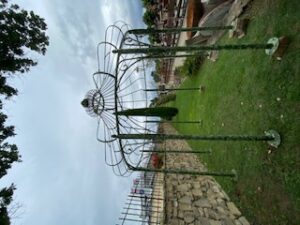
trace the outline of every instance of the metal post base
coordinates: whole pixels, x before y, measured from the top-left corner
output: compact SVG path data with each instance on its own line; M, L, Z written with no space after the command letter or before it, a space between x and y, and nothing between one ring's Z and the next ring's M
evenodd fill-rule
M265 50L265 52L266 54L271 56L272 55L276 52L279 46L279 38L275 37L273 37L269 39L267 43L270 44L274 45L273 46L272 48L268 49Z
M279 38L275 37L272 38L267 42L273 45L273 48L269 49L266 49L266 54L272 56L278 60L281 60L287 49L289 45L289 41L290 42L288 38L284 36L283 36Z
M236 170L234 169L231 170L232 174L234 174L234 176L232 178L233 181L237 182L238 180L238 174Z
M267 141L268 144L273 147L278 148L281 143L281 137L279 133L275 130L267 130L269 131L265 131L265 133L268 137L269 136L273 137L273 140L271 140Z

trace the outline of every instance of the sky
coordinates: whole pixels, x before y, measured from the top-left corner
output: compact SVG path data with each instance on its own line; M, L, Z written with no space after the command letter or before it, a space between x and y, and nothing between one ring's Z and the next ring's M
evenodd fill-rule
M80 102L88 90L93 89L92 74L97 70L96 51L96 44L103 40L105 28L116 21L122 20L137 28L144 27L142 20L143 11L140 0L91 0L87 1L77 0L11 0L27 10L32 10L37 14L44 18L48 26L47 33L50 39L50 45L45 56L32 56L38 61L38 65L32 68L28 74L18 75L11 81L19 91L19 95L5 104L5 112L9 117L8 124L15 125L17 135L9 141L18 145L23 162L14 164L8 175L0 180L0 189L13 182L18 186L14 196L16 202L22 205L18 212L13 220L13 224L20 225L78 225L116 224L132 182L130 178L121 178L114 175L111 168L105 165L103 147L96 139L96 120L88 116L81 106Z

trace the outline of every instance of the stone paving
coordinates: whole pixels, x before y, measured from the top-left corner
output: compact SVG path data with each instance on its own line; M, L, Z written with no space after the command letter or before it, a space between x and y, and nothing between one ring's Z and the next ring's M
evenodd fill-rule
M215 180L215 179L209 176L201 176L181 175L171 174L166 176L166 191L165 189L166 219L165 224L170 225L242 225L250 225L246 218L242 215L240 211L230 199ZM185 169L192 169L200 171L206 171L205 166L201 163L195 154L167 154L167 163L164 165L168 168ZM178 150L189 150L190 148L185 141L171 140L164 144L167 149ZM164 133L176 133L176 130L169 125L165 124L163 127Z

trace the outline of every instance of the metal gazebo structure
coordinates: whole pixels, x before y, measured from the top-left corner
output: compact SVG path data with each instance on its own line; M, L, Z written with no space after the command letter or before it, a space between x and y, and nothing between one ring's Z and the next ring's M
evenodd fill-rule
M264 44L247 44L219 46L218 45L204 46L199 45L183 47L169 47L153 46L148 42L147 35L154 33L170 33L205 30L228 30L233 28L232 26L212 27L181 28L157 29L131 29L129 25L122 22L117 22L106 29L104 41L98 44L97 49L98 70L93 75L93 79L95 88L87 93L85 99L81 102L89 115L96 118L98 122L97 131L97 140L105 144L105 160L107 165L112 166L114 171L117 175L124 176L129 175L132 171L155 172L198 175L204 175L236 177L236 172L204 172L161 168L163 169L151 168L145 166L149 161L155 145L155 143L171 139L175 139L216 141L266 141L271 145L277 147L280 143L280 136L276 131L270 130L259 136L237 135L210 135L206 136L190 135L178 135L158 133L158 127L157 123L147 123L147 121L156 121L157 117L161 117L161 108L150 107L151 101L155 88L149 85L151 82L148 75L151 69L151 60L161 58L184 57L188 57L194 54L202 54L208 50L227 50L250 49L260 49L271 50L278 47L272 42Z

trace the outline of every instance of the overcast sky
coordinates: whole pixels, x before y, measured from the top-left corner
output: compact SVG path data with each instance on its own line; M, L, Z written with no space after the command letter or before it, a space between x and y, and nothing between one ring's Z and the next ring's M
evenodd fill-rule
M17 76L13 81L19 90L19 95L6 105L5 112L9 117L9 123L15 125L17 136L9 141L18 145L23 162L14 165L7 176L0 180L0 188L13 182L17 185L15 200L23 205L20 210L21 218L13 220L13 224L22 225L78 225L115 224L130 188L131 179L117 177L112 173L112 169L104 164L103 146L96 139L96 121L88 116L79 103L87 91L93 88L91 73L96 71L97 66L96 57L96 44L103 40L105 28L116 21L122 20L136 27L143 27L142 18L142 7L139 0L34 0L11 0L27 10L32 10L46 20L50 44L46 56L35 56L38 61L38 65L25 75Z

